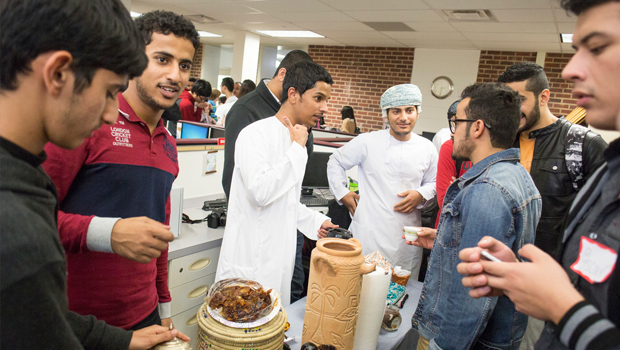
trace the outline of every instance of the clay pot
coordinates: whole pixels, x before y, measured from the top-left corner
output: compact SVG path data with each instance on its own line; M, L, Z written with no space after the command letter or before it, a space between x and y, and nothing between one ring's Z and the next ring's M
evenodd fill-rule
M375 269L374 265L365 264L360 241L354 238L347 240L335 238L325 238L318 241L316 248L312 251L308 287L308 291L302 337L302 343L311 342L317 344L332 344L339 350L349 350L353 348L360 296L362 275L371 272Z

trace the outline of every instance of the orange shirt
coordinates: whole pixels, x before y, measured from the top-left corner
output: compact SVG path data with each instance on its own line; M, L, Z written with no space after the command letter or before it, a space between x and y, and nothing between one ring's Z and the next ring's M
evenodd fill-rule
M530 172L533 155L534 148L535 144L535 138L527 139L520 135L520 162L527 171Z

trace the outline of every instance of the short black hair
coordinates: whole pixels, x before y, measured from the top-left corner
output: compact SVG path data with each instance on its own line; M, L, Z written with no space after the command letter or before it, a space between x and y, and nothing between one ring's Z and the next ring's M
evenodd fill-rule
M496 148L507 149L512 146L516 138L521 116L521 101L518 93L506 85L498 83L476 83L465 88L460 96L464 99L471 98L465 112L468 119L481 120L490 127L489 132L492 146Z
M1 0L0 5L0 67L1 71L0 90L17 90L17 75L31 73L31 63L41 54L51 51L64 50L69 52L73 58L71 66L75 74L75 86L74 91L78 93L91 84L93 77L97 69L106 69L120 75L127 75L131 78L141 75L149 62L145 54L145 47L137 28L123 4L118 0Z
M306 61L313 61L309 54L302 50L292 50L283 58L275 72L273 78L277 76L279 71L283 68L288 71L292 66L299 62Z
M195 82L198 80L194 77L190 77L189 80L189 82Z
M499 83L509 83L527 81L526 86L526 90L532 92L537 96L544 90L549 89L549 84L544 68L533 62L518 62L507 68L504 72L499 75L498 80Z
M142 34L142 37L146 45L150 44L153 32L165 35L173 34L178 37L186 39L190 41L196 51L200 46L200 39L199 35L191 21L184 17L169 11L156 10L140 15L135 21Z
M560 0L561 5L565 10L570 11L577 15L593 7L601 5L610 2L620 2L620 0Z
M256 88L256 84L250 79L245 79L241 84L240 88L239 97L241 97L252 91L254 91Z
M226 102L227 98L225 95L221 95L219 98L220 103L223 104Z
M312 61L303 61L297 63L288 69L283 82L282 99L282 105L288 98L288 91L292 86L301 96L307 90L314 88L317 82L321 81L331 85L333 84L333 80L330 74L320 65Z
M222 79L221 86L225 86L229 91L229 92L233 92L234 88L234 80L230 77L226 77Z
M353 107L349 106L343 106L340 112L341 114L342 120L347 119L351 119L355 120Z
M191 89L191 92L194 93L199 96L207 98L211 95L212 91L212 88L210 83L209 82L202 79L200 79L195 81Z

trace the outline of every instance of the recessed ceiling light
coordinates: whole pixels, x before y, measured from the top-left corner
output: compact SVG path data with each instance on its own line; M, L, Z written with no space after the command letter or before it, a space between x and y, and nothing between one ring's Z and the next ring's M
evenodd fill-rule
M561 42L564 43L572 43L573 34L566 34L562 33L561 36Z
M257 32L273 37L286 37L307 38L324 38L324 36L318 34L310 31L257 31Z
M130 11L130 15L132 18L136 18L142 15L140 14L142 13L133 12L135 11Z
M212 33L204 31L198 31L199 36L202 37L221 37L223 36L219 35Z

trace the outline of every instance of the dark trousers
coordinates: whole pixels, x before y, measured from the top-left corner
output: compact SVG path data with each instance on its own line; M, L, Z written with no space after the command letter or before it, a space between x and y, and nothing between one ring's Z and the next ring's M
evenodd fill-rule
M148 327L154 325L161 325L161 321L160 316L158 312L158 308L157 306L151 314L150 314L144 319L137 324L130 328L129 330L137 330Z
M304 243L304 236L298 229L297 234L297 241L295 262L295 266L293 275L291 283L291 298L290 302L291 304L300 299L301 299L304 289L304 280L305 276L302 263L302 250Z

